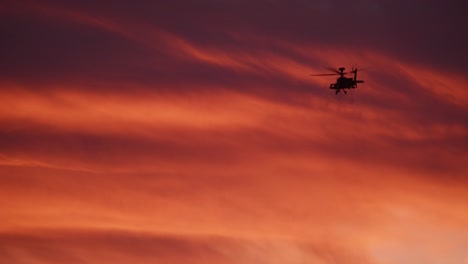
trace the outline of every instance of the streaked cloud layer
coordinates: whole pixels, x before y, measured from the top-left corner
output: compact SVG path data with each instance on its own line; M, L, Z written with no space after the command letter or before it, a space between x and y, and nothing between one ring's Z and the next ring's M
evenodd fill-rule
M341 1L205 1L195 3L141 2L88 3L80 1L8 1L0 6L2 27L0 95L0 258L10 263L356 263L382 264L401 263L465 263L468 258L468 187L467 174L468 104L466 65L463 0L444 4L434 1L359 1L352 3ZM335 95L328 87L333 78L312 78L308 74L320 72L327 66L357 66L370 69L359 73L366 83L345 95Z

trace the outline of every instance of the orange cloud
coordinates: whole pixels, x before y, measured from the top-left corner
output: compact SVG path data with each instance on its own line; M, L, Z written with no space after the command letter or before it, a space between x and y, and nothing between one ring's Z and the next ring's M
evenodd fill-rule
M234 72L241 82L213 82L219 77L214 73L204 80L180 82L155 79L147 83L108 79L101 80L27 82L0 80L0 244L0 257L10 262L91 263L127 263L132 262L191 263L330 263L343 262L377 264L404 263L460 263L465 259L468 230L466 167L466 92L460 90L465 82L463 77L396 59L378 51L354 52L301 43L288 43L260 35L253 40L241 36L237 39L255 44L272 42L270 49L245 49L203 44L188 37L150 26L64 8L26 4L40 14L114 33L148 49L148 60L152 61L153 51L162 51L170 60ZM323 64L337 65L344 60L375 67L376 71L362 74L365 84L345 96L324 93L332 79L313 79L307 75ZM433 83L451 90L452 97L435 88ZM258 78L250 82L249 75Z

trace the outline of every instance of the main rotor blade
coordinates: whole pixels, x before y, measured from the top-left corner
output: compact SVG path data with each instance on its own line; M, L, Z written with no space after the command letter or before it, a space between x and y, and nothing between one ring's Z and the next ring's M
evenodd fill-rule
M356 70L361 71L365 71L372 70L372 67L366 67L364 68L354 68L352 72L354 72Z
M332 73L328 74L310 74L310 76L326 76L337 75L341 75L336 73L335 73Z
M360 68L357 70L361 71L365 71L372 70L372 67L367 67L365 68Z
M341 72L335 68L331 67L327 67L324 69L328 69L326 70L332 71L338 74L341 74Z

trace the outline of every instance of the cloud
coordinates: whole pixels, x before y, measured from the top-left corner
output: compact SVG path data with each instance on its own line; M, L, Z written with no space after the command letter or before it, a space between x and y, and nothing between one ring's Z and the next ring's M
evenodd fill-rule
M209 0L196 3L150 3L144 2L128 6L125 1L116 1L112 8L104 4L89 5L75 1L60 2L50 1L41 4L52 6L112 17L114 19L149 22L190 38L200 43L219 43L225 44L230 41L224 37L224 32L238 32L242 35L249 32L259 35L275 36L279 39L285 39L294 42L321 43L342 49L353 47L365 50L376 48L397 57L432 65L457 71L463 67L464 60L458 58L463 52L463 45L466 35L461 34L464 17L463 11L467 4L462 1L454 1L441 5L436 1L417 1L410 3L403 1L385 1L377 3L370 1L359 1L355 3L344 1L319 1L313 2L297 1L226 1L221 3ZM395 21L394 16L400 18Z
M313 261L317 263L334 263L338 261L349 261L363 263L372 263L368 258L350 249L344 249L339 243L324 245L292 241L267 239L252 240L223 237L177 236L141 233L133 233L117 231L59 230L52 230L47 233L41 232L34 232L30 234L3 234L0 238L0 249L5 260L13 261L22 261L22 263L31 263L39 261L51 263L62 261L70 263L106 263L151 262L156 260L160 263L252 263L303 263Z
M23 159L39 156L45 164L62 163L67 155L71 155L69 160L83 160L91 164L104 164L136 162L142 166L151 159L166 162L197 162L254 160L254 156L263 157L288 155L314 157L318 154L331 158L379 163L383 166L399 166L426 171L433 170L450 171L457 175L461 173L466 130L464 108L434 97L429 91L420 90L426 98L431 98L428 103L404 101L391 94L382 101L372 102L377 96L369 94L369 101L364 97L341 102L309 95L308 101L303 101L305 96L291 93L287 102L276 96L272 99L257 95L236 92L231 89L211 89L195 93L153 92L136 86L133 93L86 92L81 89L67 91L67 87L50 87L48 92L42 95L25 90L21 86L11 85L11 90L0 93L4 102L1 122L5 125L3 131L3 154L18 155ZM449 151L458 157L445 159L440 155L441 151ZM248 150L252 154L246 157L243 153ZM430 104L437 109L433 114ZM416 155L423 150L427 155ZM398 110L390 107L399 106Z
M291 26L310 31L309 25L322 24L317 21L310 21L296 25L303 12L322 13L320 7L310 6L300 1L288 4L289 8L298 11L291 16L280 2L274 3L266 2L273 6L263 19L254 11L258 4L249 2L250 9L244 7L248 3L240 2L219 5L208 1L193 7L197 18L205 18L191 20L189 14L181 14L176 21L171 15L177 6L166 4L156 7L152 5L135 5L133 8L139 11L139 17L130 16L131 12L118 12L123 6L123 2L111 8L94 5L95 9L81 6L71 1L67 5L52 3L18 5L24 8L31 8L36 15L35 28L22 24L23 37L38 39L40 32L48 32L59 38L39 38L44 45L36 49L19 46L18 42L29 43L10 37L11 47L7 55L12 61L5 70L11 70L15 59L29 53L29 64L43 61L44 66L51 67L55 60L59 63L74 63L66 66L75 73L83 71L84 76L96 78L108 78L118 71L121 77L129 80L148 79L152 75L162 78L172 72L177 72L185 76L198 67L185 71L180 71L188 60L193 59L197 61L234 70L261 72L269 71L286 73L296 79L307 78L302 71L313 65L318 66L317 59L299 63L299 55L290 60L291 53L286 50L277 48L274 43L283 42L295 43L307 47L310 52L321 51L326 47L358 54L373 51L393 56L395 51L375 44L364 47L357 45L342 46L342 38L351 39L347 34L356 34L355 30L346 30L337 34L333 30L329 35L336 39L330 42L324 35L309 34L312 39L306 41L286 37L281 34L300 36ZM359 22L366 17L377 19L383 28L375 27L361 30L365 40L371 43L374 38L387 43L390 38L395 40L403 38L397 35L406 27L395 25L399 30L385 30L389 25L383 17L394 13L382 11L388 9L400 14L407 14L399 11L414 7L401 3L381 3L382 7L378 7L374 4L366 5L364 0L361 5L351 5L350 8L362 9L363 15L354 17L350 22L368 25L367 21ZM58 27L40 23L43 17L38 15L46 16L47 20L64 22L67 27ZM281 30L281 26L261 26L270 22L277 23L283 13L287 15L285 23L281 22L288 30ZM223 25L223 21L212 21L216 16L233 16L232 26ZM421 66L427 58L434 58L426 54L417 59L413 58L405 61ZM332 11L349 13L349 8L342 10L343 5L338 2L329 4ZM23 21L15 17L6 17L7 22L13 23L11 36L15 36L14 31L18 29L17 20ZM419 7L418 14L432 13L432 4L426 4ZM439 21L438 26L442 28L459 24L451 21ZM240 18L236 13L250 14L254 20L248 26L243 24L249 21L249 17ZM410 56L430 47L419 42L416 49ZM430 34L425 40L437 40L443 39ZM151 14L151 19L145 15L150 10L162 15ZM307 20L317 20L321 17L308 15ZM266 33L268 28L275 28L275 33ZM458 72L459 67L451 66L452 72ZM63 56L75 56L79 53L79 57L67 59ZM61 71L63 67L57 66L52 71ZM426 25L421 31L435 27ZM410 50L410 43L405 43L406 50ZM456 51L451 45L446 51ZM447 13L450 8L456 9L452 6L446 5ZM258 60L257 55L263 55L264 59ZM432 64L428 64L433 68L442 68ZM408 19L417 20L412 14ZM203 24L206 20L210 21L208 26ZM459 36L452 36L445 39L453 39ZM435 54L431 50L423 53ZM152 55L152 60L148 60L148 54ZM380 10L379 15L375 14L376 10ZM23 62L19 67L26 67ZM53 55L60 52L62 56ZM80 43L79 47L73 43ZM277 56L283 54L288 56Z
M111 6L103 2L63 1L11 1L2 6L0 19L7 37L2 43L0 85L0 251L10 262L91 263L146 262L156 259L164 263L365 263L374 264L428 262L460 263L465 258L462 246L466 244L466 194L467 96L461 46L465 37L458 33L464 3L456 2L435 6L435 2L405 2L281 1L202 1L196 3L116 2ZM327 66L371 68L358 74L366 82L346 95L335 95L328 87L336 77L312 78L309 74L322 73Z

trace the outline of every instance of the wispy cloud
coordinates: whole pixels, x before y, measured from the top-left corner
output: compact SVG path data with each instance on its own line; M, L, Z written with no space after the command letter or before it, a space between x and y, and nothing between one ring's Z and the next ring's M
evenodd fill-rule
M150 262L156 260L166 263L372 263L461 263L466 257L463 246L468 243L466 204L467 198L467 109L466 77L452 58L460 49L446 46L452 35L449 31L445 40L427 39L439 44L421 46L420 36L429 36L431 22L419 32L414 24L433 11L431 2L420 7L421 16L411 16L401 10L413 10L418 4L360 2L340 8L341 1L319 1L313 4L300 1L248 1L181 3L139 3L129 6L124 1L89 6L77 1L60 2L10 1L1 8L6 35L0 68L0 244L0 258L11 262L88 263ZM323 72L327 66L370 68L358 74L366 82L346 95L335 95L328 87L335 77L313 78L309 74ZM342 28L350 10L362 12L348 28ZM437 18L438 26L447 28L451 20L460 19L456 10L450 19ZM392 25L387 20L389 15L401 12L401 20ZM445 50L446 56L431 56L434 48ZM446 13L455 6L443 6L439 10ZM330 20L331 11L339 18Z

